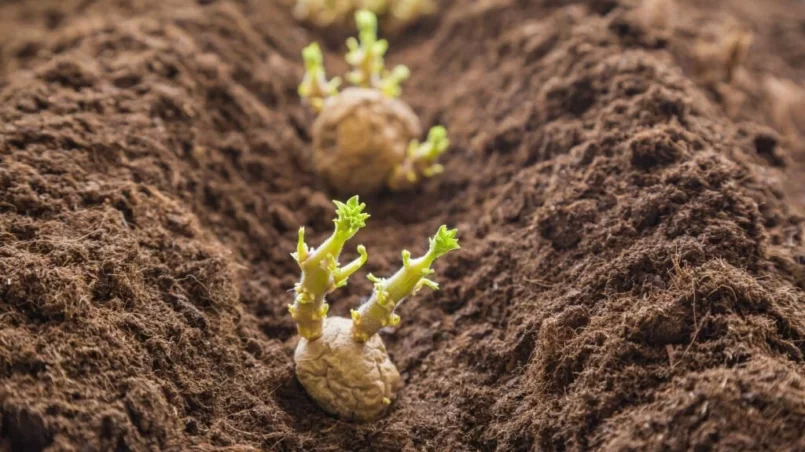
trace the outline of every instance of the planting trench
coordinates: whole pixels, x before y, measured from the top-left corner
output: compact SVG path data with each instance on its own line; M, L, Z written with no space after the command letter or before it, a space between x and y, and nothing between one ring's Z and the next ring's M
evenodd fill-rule
M399 265L401 248L419 253L441 223L460 228L463 249L437 264L438 293L418 295L402 304L400 328L383 338L406 383L388 417L372 425L343 423L320 412L294 379L292 353L297 337L286 307L299 270L290 256L301 224L314 245L329 233L334 209L312 173L309 132L314 115L300 104L295 89L302 75L299 51L312 39L326 44L329 73L343 72L343 30L316 31L298 25L279 1L120 0L107 2L42 0L0 3L0 439L9 450L219 450L572 450L805 449L805 247L803 243L803 147L798 86L805 86L805 6L795 1L724 1L720 7L678 0L671 21L652 22L638 1L441 1L441 15L390 35L390 63L406 63L414 74L402 93L427 125L446 124L453 144L445 158L446 174L411 193L365 198L371 218L352 243L367 245L370 263L329 299L332 315L344 315L372 290L365 273L390 274ZM756 33L747 61L729 83L712 83L695 70L695 41L717 39L731 22L744 25Z

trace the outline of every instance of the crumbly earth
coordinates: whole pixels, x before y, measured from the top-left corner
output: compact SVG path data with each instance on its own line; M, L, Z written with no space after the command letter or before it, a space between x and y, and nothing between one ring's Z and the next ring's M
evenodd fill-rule
M352 87L344 90L337 95L327 99L312 128L314 169L321 179L333 192L342 196L363 195L374 195L384 188L395 167L404 160L410 141L421 137L421 126L418 117L403 101L386 97L378 90Z
M301 105L295 91L302 74L300 50L314 39L324 44L329 73L344 73L343 41L296 25L289 10L265 0L40 0L0 4L0 450L544 451L617 450L803 450L805 425L805 249L803 245L805 133L795 116L801 96L771 95L767 81L777 79L798 93L805 83L805 5L795 0L676 1L671 20L652 27L635 0L443 0L439 16L389 37L388 65L407 64L413 72L403 95L424 125L443 124L450 130L451 148L442 158L447 172L412 191L366 199L372 217L341 259L346 262L359 242L370 251L365 271L385 277L400 265L400 249L424 253L424 239L442 223L460 228L462 250L435 264L439 292L418 294L400 306L401 325L381 336L404 384L386 416L374 423L350 423L328 415L311 400L294 374L295 327L286 309L299 268L291 258L300 224L314 244L332 232L332 204L311 162L313 113ZM692 52L698 39L714 42L736 21L756 34L744 65L729 83L700 80ZM372 289L360 272L330 297L332 315L346 316Z
M370 421L378 419L389 407L401 385L400 374L390 359L380 336L375 335L365 343L356 342L351 337L352 322L348 319L340 317L328 317L325 322L321 337L312 341L303 338L299 341L294 356L297 377L307 392L321 408L346 420Z

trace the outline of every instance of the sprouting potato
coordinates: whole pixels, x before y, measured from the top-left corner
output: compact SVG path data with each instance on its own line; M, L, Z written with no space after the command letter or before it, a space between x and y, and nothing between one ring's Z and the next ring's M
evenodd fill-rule
M438 284L426 277L435 272L430 268L436 259L453 250L459 249L457 230L449 230L443 225L430 240L428 253L414 260L406 249L402 253L402 268L389 278L368 277L374 284L372 296L358 308L351 311L351 318L327 317L328 307L325 297L337 288L345 285L349 276L359 269L367 260L367 252L363 246L358 246L359 257L346 265L339 267L338 259L346 242L363 227L369 215L363 212L365 206L355 195L345 203L335 202L337 215L334 233L316 249L309 248L304 239L304 228L300 228L297 249L292 255L301 268L302 274L294 289L296 296L293 304L288 307L301 337L295 353L297 377L311 398L325 411L346 420L370 421L381 417L394 400L401 385L400 374L392 362L381 339L377 334L382 328L399 324L400 318L395 312L396 307L407 297L418 292L424 286L438 291Z
M347 40L348 51L346 59L353 69L345 77L352 86L339 93L340 78L326 79L321 49L315 42L303 50L306 74L299 88L299 94L319 115L312 128L314 170L333 193L371 195L387 187L392 190L403 190L412 188L424 178L435 176L443 171L443 167L435 161L449 148L446 129L437 125L429 131L427 142L421 144L418 140L422 133L422 128L416 115L409 106L398 98L401 93L401 83L411 75L405 66L398 66L390 71L385 69L384 56L388 48L387 40L377 39L377 20L374 14L364 9L355 13L360 37Z

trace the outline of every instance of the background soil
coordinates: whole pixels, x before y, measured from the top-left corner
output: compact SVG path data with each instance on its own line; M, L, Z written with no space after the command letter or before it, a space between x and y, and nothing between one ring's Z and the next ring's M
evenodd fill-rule
M298 25L280 3L255 0L41 0L0 2L0 436L10 450L583 450L792 450L805 448L805 286L803 135L805 68L805 4L796 0L702 2L679 0L668 14L632 0L442 1L442 15L391 35L391 63L407 63L414 73L403 94L427 124L444 123L455 143L446 159L447 175L413 193L367 199L372 219L356 240L369 248L370 263L329 301L341 316L371 291L365 273L390 274L399 264L399 250L424 251L427 236L442 222L460 228L464 248L437 266L443 290L406 301L399 330L383 337L407 384L388 418L370 426L345 423L326 416L309 401L293 375L294 328L285 308L298 271L291 257L298 225L306 225L312 244L329 234L333 208L311 172L309 131L313 115L300 105L295 90L302 73L299 52L312 39L327 44L329 72L342 72L342 30L315 31ZM756 33L748 59L729 83L705 78L696 68L695 42L718 40L733 23Z

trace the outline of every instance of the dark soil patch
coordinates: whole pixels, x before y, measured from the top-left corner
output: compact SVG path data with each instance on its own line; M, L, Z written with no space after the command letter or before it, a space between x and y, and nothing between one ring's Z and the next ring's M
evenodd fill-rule
M421 253L427 236L442 222L460 228L464 250L438 264L441 291L416 297L402 306L400 329L383 337L407 384L389 416L375 425L354 425L328 417L309 401L293 374L294 327L286 308L298 270L290 256L301 224L314 243L330 232L332 208L309 162L311 113L299 104L295 89L302 73L299 52L310 40L327 38L331 73L344 67L331 29L320 34L296 25L281 2L220 0L42 1L0 3L0 442L9 450L583 450L805 450L805 341L804 148L796 95L781 96L767 86L768 77L779 77L794 94L805 84L805 5L793 0L711 2L677 1L671 15L648 11L637 1L443 1L441 17L392 35L390 63L406 63L414 73L403 94L427 125L445 123L454 145L445 161L447 173L412 193L366 199L372 218L357 239L369 249L370 263L331 299L333 315L345 315L372 287L361 275L393 272L403 247ZM695 42L718 39L718 29L733 20L756 33L748 59L727 84L696 73Z

